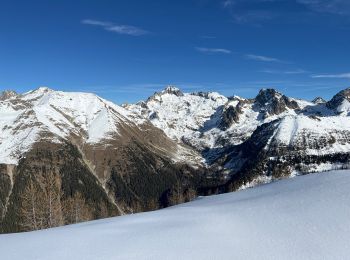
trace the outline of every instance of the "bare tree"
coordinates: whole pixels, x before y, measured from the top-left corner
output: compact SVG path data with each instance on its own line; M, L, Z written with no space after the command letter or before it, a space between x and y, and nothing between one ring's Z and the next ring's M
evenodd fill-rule
M22 201L21 214L23 222L22 225L26 230L35 230L59 226L64 224L62 210L61 197L62 197L60 177L51 172L44 175L38 175L35 183L31 178L22 195Z
M109 214L107 206L105 202L101 202L99 217L100 218L104 218L109 217Z
M91 208L89 207L84 198L80 192L76 192L73 196L64 201L64 212L65 220L67 224L77 223L90 220L93 219L93 216Z
M32 179L30 179L29 183L24 190L22 197L21 215L23 220L22 225L24 229L29 230L37 230L43 228L43 209L41 205L42 199L44 194L39 186L34 183Z
M63 217L61 200L62 196L61 187L61 181L58 175L51 173L47 173L38 180L44 193L44 204L43 204L45 215L45 226L48 228L59 226L64 224Z

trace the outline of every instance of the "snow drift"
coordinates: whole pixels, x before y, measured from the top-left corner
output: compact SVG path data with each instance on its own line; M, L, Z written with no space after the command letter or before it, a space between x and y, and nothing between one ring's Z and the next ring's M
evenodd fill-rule
M0 235L0 256L1 260L34 259L38 260L91 259L237 259L347 259L350 253L350 217L350 171L335 171L288 179L233 193L201 198L196 201L157 211L108 219L41 231L18 234Z

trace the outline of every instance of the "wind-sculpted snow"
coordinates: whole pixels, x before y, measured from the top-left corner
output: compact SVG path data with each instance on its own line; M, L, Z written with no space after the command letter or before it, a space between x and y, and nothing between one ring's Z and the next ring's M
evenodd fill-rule
M350 254L350 203L350 171L334 171L326 173L308 175L280 181L233 193L201 198L196 201L157 211L107 219L47 230L18 234L0 235L0 259L5 260L61 260L82 259L87 260L142 259L285 259L306 259L310 260L329 259L348 259Z

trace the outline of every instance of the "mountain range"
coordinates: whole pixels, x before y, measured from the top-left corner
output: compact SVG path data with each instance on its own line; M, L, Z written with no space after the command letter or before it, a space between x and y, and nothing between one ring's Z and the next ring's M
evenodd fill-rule
M327 101L319 97L309 101L288 97L273 89L261 89L255 98L249 99L237 96L227 97L215 92L184 93L173 85L138 103L119 106L94 94L57 91L44 87L19 95L13 91L4 91L0 96L0 210L1 232L14 232L35 229L25 224L31 219L37 223L38 217L33 218L33 210L43 203L41 197L52 197L46 188L49 182L55 190L54 196L60 204L56 212L61 217L54 223L65 224L73 223L68 206L71 200L85 205L83 210L80 206L81 219L94 219L162 208L191 200L197 196L229 192L296 175L349 167L350 135L350 89L343 90Z

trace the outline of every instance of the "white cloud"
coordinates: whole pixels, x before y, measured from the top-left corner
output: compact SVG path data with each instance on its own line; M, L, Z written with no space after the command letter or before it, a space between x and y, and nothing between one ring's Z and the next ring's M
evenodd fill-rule
M288 75L297 74L304 74L309 72L302 69L288 70L283 71L281 70L265 69L260 71L261 72L271 74L290 74Z
M234 5L234 1L232 0L226 0L222 2L223 7L226 8Z
M106 30L119 33L120 34L126 34L134 36L139 36L143 35L148 34L148 32L144 30L133 26L123 25L113 25L113 26L106 28Z
M81 23L88 25L97 26L102 27L104 30L114 32L116 33L129 35L134 36L139 36L147 34L149 34L149 32L140 28L134 26L128 25L120 25L114 24L110 22L99 21L97 20L85 19L87 20L82 20Z
M297 3L302 4L308 7L312 10L316 12L328 13L341 15L345 15L350 14L350 1L348 0L297 0Z
M217 37L216 36L204 35L199 37L202 37L200 38L207 39L216 39Z
M266 56L250 54L247 54L246 57L248 59L257 61L268 62L273 62L286 63L276 58Z
M91 25L101 26L106 27L111 26L114 24L107 22L100 21L94 20L87 19L80 21L84 24Z
M231 52L230 50L221 48L208 48L200 47L196 47L196 50L200 52L207 53L215 53L230 54Z
M298 19L297 16L301 17L310 18L309 13L319 13L335 15L341 15L343 16L350 15L350 0L220 0L221 7L230 13L233 19L233 21L239 24L251 24L257 26L261 26L266 21L279 19L280 21L287 17Z
M331 78L346 79L350 79L350 73L343 73L341 74L327 74L313 75L310 77L315 78Z

